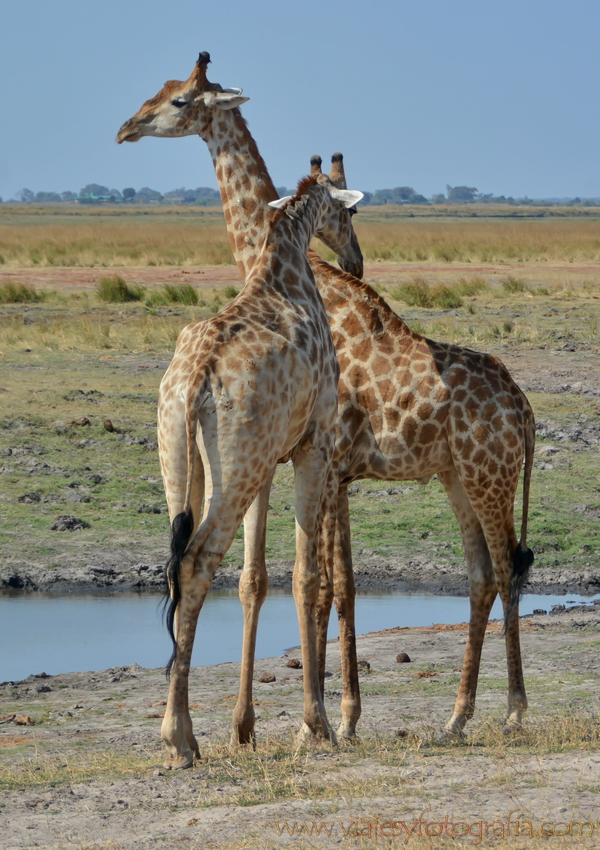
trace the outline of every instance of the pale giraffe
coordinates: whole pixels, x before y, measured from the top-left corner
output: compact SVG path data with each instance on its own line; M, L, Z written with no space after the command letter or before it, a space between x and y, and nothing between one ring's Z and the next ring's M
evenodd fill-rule
M315 738L332 738L320 691L317 665L315 612L318 595L317 528L323 486L330 468L334 438L338 367L324 310L305 254L315 231L353 268L360 269L348 209L363 195L338 190L325 178L307 178L282 212L263 210L264 240L240 295L213 319L188 326L180 336L173 361L161 383L159 410L159 450L172 527L172 556L167 569L171 599L167 617L174 644L169 695L161 733L167 747L169 768L188 767L198 752L188 708L188 676L197 619L216 570L246 512L260 490L270 483L277 460L288 455L294 462L296 477L296 559L293 582L301 635L304 676L304 730ZM149 101L120 130L117 141L136 140L143 135L169 136L185 110L192 112L197 129L210 148L221 187L240 185L246 178L239 148L251 138L236 106L243 101L238 92L225 92L205 79L208 54L202 54L191 76L185 83L166 83L171 114L160 111L161 94Z

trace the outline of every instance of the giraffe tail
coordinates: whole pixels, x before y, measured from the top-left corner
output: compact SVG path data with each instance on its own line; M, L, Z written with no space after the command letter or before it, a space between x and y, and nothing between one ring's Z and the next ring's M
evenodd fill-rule
M534 561L534 553L527 545L527 530L529 507L529 501L535 441L535 423L533 413L530 408L525 428L525 456L523 490L523 500L521 530L521 537L514 554L513 565L510 583L510 602L505 614L505 630L508 626L508 619L518 604L523 588L528 576L530 568Z
M168 632L172 642L172 654L166 666L166 673L168 677L176 656L177 646L175 631L175 615L181 596L180 592L179 573L180 565L193 532L194 522L192 511L188 509L174 517L171 528L171 555L165 567L165 574L167 581L167 588L165 600L165 619Z
M174 517L171 527L171 555L165 567L165 573L167 588L164 603L164 612L167 629L172 642L172 654L166 666L166 674L168 678L177 653L177 642L175 632L175 616L181 597L181 592L179 576L182 561L192 537L194 529L194 519L191 507L191 494L193 475L196 422L192 404L188 404L186 412L187 469L186 492L183 511Z

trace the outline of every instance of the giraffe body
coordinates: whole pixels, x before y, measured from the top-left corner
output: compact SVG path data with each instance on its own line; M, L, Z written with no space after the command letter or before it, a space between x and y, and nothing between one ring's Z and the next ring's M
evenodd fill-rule
M508 725L520 724L527 705L520 657L515 582L522 583L524 571L533 558L526 546L527 505L535 434L534 415L526 398L498 358L453 345L434 342L409 329L369 285L326 266L321 260L314 266L340 364L337 430L333 465L339 484L335 541L329 544L319 612L319 640L321 675L323 681L327 624L333 595L340 620L340 646L344 686L340 735L352 738L360 711L353 619L354 598L347 485L359 479L414 480L424 484L435 474L440 477L461 530L468 570L471 607L469 634L455 711L445 730L458 735L473 712L481 649L490 610L498 591L506 612L506 634L509 681ZM514 527L514 501L524 458L525 468L523 526L519 545Z
M326 180L307 178L283 211L263 210L264 235L241 294L214 318L188 326L181 333L172 362L161 383L158 420L159 450L173 533L172 556L167 570L171 599L167 617L174 644L169 695L161 733L167 749L167 767L189 767L198 753L188 708L188 677L197 619L216 570L252 502L271 480L277 461L284 455L292 457L296 478L296 559L293 582L298 611L304 666L304 718L306 734L319 738L332 738L320 692L317 666L315 613L319 589L317 558L318 519L325 480L330 471L334 439L339 369L324 308L305 254L314 232L319 232L356 269L362 258L356 252L348 209L361 193L341 193ZM206 82L206 62L201 59L187 84L167 84L173 109L182 97L195 110L199 102L202 133L214 154L219 182L238 183L245 177L241 162L236 162L235 145L244 141L248 131L237 109L237 96L214 99L215 88ZM152 99L120 131L119 140L136 139L138 126L163 133L167 123ZM229 172L219 157L231 162Z

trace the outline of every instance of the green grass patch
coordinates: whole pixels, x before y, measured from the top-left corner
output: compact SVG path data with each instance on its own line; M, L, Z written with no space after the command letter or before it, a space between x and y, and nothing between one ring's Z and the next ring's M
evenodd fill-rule
M445 284L439 284L430 285L422 276L415 276L411 282L400 284L390 293L392 298L403 301L410 306L416 306L428 309L451 309L461 307L463 302L461 297L454 288Z
M144 287L135 284L129 285L120 275L110 275L101 278L96 287L96 294L101 301L119 303L143 300L144 295Z
M9 280L0 284L0 304L6 304L29 303L38 302L43 300L43 295L37 292L33 286Z

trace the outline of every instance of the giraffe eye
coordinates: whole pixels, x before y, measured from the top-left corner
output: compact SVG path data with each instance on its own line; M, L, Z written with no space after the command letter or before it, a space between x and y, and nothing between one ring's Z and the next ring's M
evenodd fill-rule
M180 108L186 106L188 102L182 99L178 98L175 99L171 101L172 105L178 108Z

